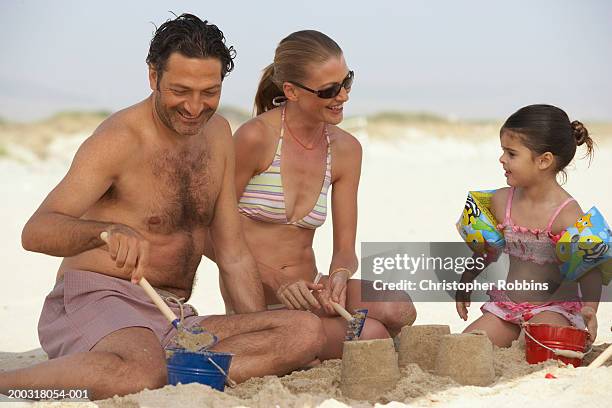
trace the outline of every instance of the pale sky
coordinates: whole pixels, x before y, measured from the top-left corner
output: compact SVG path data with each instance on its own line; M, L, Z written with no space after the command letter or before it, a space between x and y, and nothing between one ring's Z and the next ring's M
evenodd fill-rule
M426 111L463 118L504 118L523 105L534 103L550 103L564 108L572 119L612 119L612 2L594 0L448 1L290 1L133 1L3 0L0 7L0 117L17 120L37 119L61 110L122 109L149 95L145 59L155 26L171 17L170 10L176 13L190 12L219 26L237 51L236 68L224 82L222 104L250 110L261 71L271 61L277 43L292 31L309 28L323 31L339 43L357 78L344 113L352 115L390 110Z

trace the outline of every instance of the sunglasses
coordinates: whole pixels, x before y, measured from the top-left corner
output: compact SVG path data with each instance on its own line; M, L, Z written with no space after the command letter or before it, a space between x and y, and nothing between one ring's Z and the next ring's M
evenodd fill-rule
M340 92L342 88L346 89L348 91L350 90L353 83L354 77L354 71L349 71L348 75L344 79L341 83L335 83L326 88L319 90L314 90L301 84L297 82L291 81L287 81L290 83L314 94L318 96L319 98L328 99L336 97Z

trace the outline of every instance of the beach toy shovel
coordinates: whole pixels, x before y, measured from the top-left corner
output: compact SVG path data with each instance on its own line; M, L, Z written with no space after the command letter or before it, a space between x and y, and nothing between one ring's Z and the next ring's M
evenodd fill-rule
M171 324L177 329L178 333L176 342L180 346L187 350L196 352L200 351L204 351L215 345L218 340L216 336L199 326L190 328L186 328L161 297L149 283L146 278L142 277L139 282L139 284L157 307ZM104 231L99 235L103 241L108 243L108 233Z
M588 367L591 368L597 368L604 364L612 355L612 344L611 344L594 360L590 363Z
M357 309L353 315L352 315L344 308L336 302L330 301L331 304L338 314L347 320L348 324L346 336L344 341L349 341L358 340L361 333L363 329L368 311L368 309Z

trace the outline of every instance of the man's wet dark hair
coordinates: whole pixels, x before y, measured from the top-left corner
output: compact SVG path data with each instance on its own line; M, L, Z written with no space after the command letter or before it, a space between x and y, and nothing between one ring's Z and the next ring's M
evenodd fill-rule
M202 20L195 15L184 13L174 19L166 21L157 29L151 42L146 62L158 72L158 85L164 70L168 59L173 52L178 52L186 57L193 58L217 58L221 63L221 74L222 80L234 67L234 58L236 53L233 46L227 47L223 33L214 25Z

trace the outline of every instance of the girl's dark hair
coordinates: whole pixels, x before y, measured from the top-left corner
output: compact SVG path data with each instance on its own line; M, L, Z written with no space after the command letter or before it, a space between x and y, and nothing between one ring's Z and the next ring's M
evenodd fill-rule
M585 126L577 120L570 122L568 115L561 109L552 105L538 104L523 107L509 117L503 125L500 133L510 131L518 135L529 149L539 155L548 152L552 153L556 161L556 172L563 172L565 168L574 158L577 146L586 144L587 150L585 157L588 156L590 161L593 155L593 142Z
M189 58L217 58L221 63L221 74L222 80L234 67L235 49L231 46L227 48L224 36L217 26L210 24L205 20L203 21L195 15L185 13L171 20L166 21L157 29L151 42L146 62L159 73L158 82L163 74L168 59L173 52L177 52Z
M292 33L281 41L277 46L273 62L265 68L256 93L255 102L255 110L257 115L274 108L273 98L285 96L282 87L283 83L288 81L303 82L307 77L307 68L312 64L324 63L332 57L338 57L342 55L342 50L334 40L319 31L311 30L304 30Z

